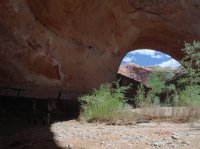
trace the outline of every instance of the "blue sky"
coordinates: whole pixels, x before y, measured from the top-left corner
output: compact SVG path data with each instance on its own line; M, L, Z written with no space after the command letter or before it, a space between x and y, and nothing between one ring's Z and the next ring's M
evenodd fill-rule
M180 63L179 63L170 56L158 51L146 49L141 49L143 50L138 50L132 51L128 53L127 54L122 61L121 64L133 63L142 66L154 66L169 67L178 68L180 65Z

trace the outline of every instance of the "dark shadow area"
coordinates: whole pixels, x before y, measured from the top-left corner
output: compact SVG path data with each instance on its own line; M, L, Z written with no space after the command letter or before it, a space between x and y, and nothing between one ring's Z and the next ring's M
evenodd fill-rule
M77 118L80 112L76 110L80 108L78 103L69 102L68 108L64 109L63 101L57 101L60 102L56 110L48 111L48 107L47 100L29 98L21 97L12 97L0 96L0 149L57 149L61 148L57 144L53 134L50 128L52 123L62 121L66 121L74 119L78 119ZM34 110L34 103L36 103L36 110Z

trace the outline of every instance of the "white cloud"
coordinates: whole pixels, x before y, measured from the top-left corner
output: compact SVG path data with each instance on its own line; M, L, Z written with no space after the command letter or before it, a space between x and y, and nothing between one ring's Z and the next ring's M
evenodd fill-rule
M123 62L129 63L133 60L129 57L125 57L123 60Z
M157 54L156 51L152 50L144 49L142 50L138 50L130 52L132 54L138 54L150 56L152 58L160 59L163 58L163 55Z
M153 55L150 57L159 59L163 58L163 55Z
M157 65L158 66L165 67L169 67L178 68L180 65L180 63L173 59L170 59L170 60L163 62Z
M123 60L123 62L130 63L133 61L137 61L137 59L133 56L129 57L125 57Z
M132 61L137 61L137 59L133 56L131 57Z

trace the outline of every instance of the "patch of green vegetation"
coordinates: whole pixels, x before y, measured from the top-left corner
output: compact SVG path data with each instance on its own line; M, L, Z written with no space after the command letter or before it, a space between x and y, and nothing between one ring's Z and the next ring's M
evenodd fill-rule
M200 42L195 42L195 41L192 43L185 43L185 48L181 50L184 52L185 56L182 60L181 63L187 71L187 73L185 77L179 79L178 81L180 88L182 85L182 88L181 89L177 89L179 94L179 104L180 106L195 105L200 105Z
M151 103L155 105L159 105L161 103L160 99L160 95L163 94L167 95L166 96L164 100L162 101L165 101L165 105L166 104L170 102L170 98L169 94L174 90L175 90L175 86L176 85L172 84L167 85L166 82L168 80L172 79L174 76L175 75L171 72L155 70L153 70L151 76L150 75L149 85L151 89L148 94L149 98L151 98Z
M119 119L125 107L125 103L126 99L125 94L126 92L129 88L129 86L121 86L120 87L119 82L115 82L114 85L116 87L112 87L111 84L102 84L98 90L95 89L91 94L83 96L80 99L82 111L81 117L87 120L88 121L114 121Z
M137 90L136 94L134 98L135 106L137 107L141 107L145 106L146 102L145 90L143 85L141 84L140 84L137 89Z
M188 86L184 89L179 91L179 106L193 106L200 105L200 90L199 86Z

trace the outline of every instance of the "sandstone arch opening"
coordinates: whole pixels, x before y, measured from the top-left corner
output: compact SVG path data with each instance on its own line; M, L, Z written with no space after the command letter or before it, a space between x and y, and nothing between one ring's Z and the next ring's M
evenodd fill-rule
M169 55L159 51L148 49L138 49L140 50L136 50L128 52L122 60L119 68L118 73L123 74L128 77L133 78L133 76L136 81L137 80L137 76L134 76L135 75L130 73L138 73L138 75L144 75L142 74L146 72L144 71L142 71L144 69L149 70L149 71L154 68L156 69L167 70L167 69L173 71L177 70L181 65L180 63ZM139 69L137 70L142 69L139 71L134 70L134 68ZM132 68L133 68L133 70L128 71ZM142 80L138 78L139 80L143 81Z
M175 76L180 75L180 72L184 70L184 69L178 61L174 59L169 55L162 52L156 50L144 49L140 49L138 50L131 51L126 54L126 55L122 60L118 70L117 79L119 79L121 85L127 85L131 84L131 88L128 92L127 94L128 98L133 99L136 94L138 86L141 84L144 86L146 91L151 88L149 84L150 79L153 72L154 71L158 71L162 72L171 73Z

